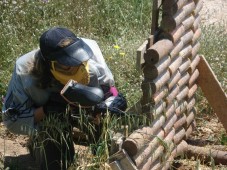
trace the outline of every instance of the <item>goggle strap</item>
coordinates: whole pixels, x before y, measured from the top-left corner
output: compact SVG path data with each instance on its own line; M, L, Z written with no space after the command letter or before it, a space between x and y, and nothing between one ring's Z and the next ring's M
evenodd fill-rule
M51 66L54 72L55 71L56 71L54 62L56 61L51 61Z

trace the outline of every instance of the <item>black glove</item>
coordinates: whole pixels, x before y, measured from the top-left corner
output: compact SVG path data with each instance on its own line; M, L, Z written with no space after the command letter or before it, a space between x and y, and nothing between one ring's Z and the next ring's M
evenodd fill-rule
M107 99L104 101L96 105L95 108L94 113L106 113L107 111L107 110L112 114L119 116L121 116L125 114L124 112L127 108L127 102L125 98L122 94L119 93L118 96L112 96Z
M65 113L67 105L67 103L62 97L59 93L51 93L51 94L47 103L43 106L43 110L45 114L46 115L62 113Z

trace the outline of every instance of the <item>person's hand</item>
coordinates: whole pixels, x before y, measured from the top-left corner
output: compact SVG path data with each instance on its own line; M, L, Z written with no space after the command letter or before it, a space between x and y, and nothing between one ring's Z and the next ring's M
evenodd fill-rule
M66 112L66 109L67 105L63 103L52 101L48 101L43 107L43 111L46 116L50 115L51 114L62 113Z
M49 97L49 99L46 104L43 105L43 113L44 111L45 115L49 115L55 113L65 113L66 109L66 108L68 104L63 98L60 94L60 92L52 92Z
M96 125L100 125L101 119L101 114L96 114L92 122Z
M120 93L119 92L118 96L112 96L108 98L104 101L100 103L95 106L94 113L101 113L105 114L107 111L117 116L120 116L125 114L124 112L127 108L127 102L125 97Z
M39 123L42 119L43 121L43 119L45 116L45 114L43 110L43 107L39 107L35 109L34 115L34 119L35 123Z

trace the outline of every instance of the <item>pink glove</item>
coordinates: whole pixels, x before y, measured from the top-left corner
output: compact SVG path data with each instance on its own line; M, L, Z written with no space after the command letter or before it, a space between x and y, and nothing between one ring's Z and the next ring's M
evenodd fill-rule
M112 86L112 88L111 86L109 92L113 94L113 96L118 96L118 91L116 87Z

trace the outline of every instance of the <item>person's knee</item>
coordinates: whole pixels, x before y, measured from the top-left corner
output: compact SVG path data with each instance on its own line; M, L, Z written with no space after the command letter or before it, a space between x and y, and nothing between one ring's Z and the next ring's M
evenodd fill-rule
M18 134L18 130L16 127L15 129L14 122L10 121L4 121L3 119L3 123L7 130L12 133L17 134Z
M15 122L11 121L3 121L3 123L9 132L16 134L23 135L30 135L35 133L35 129L32 127L25 124L21 124L16 121Z

